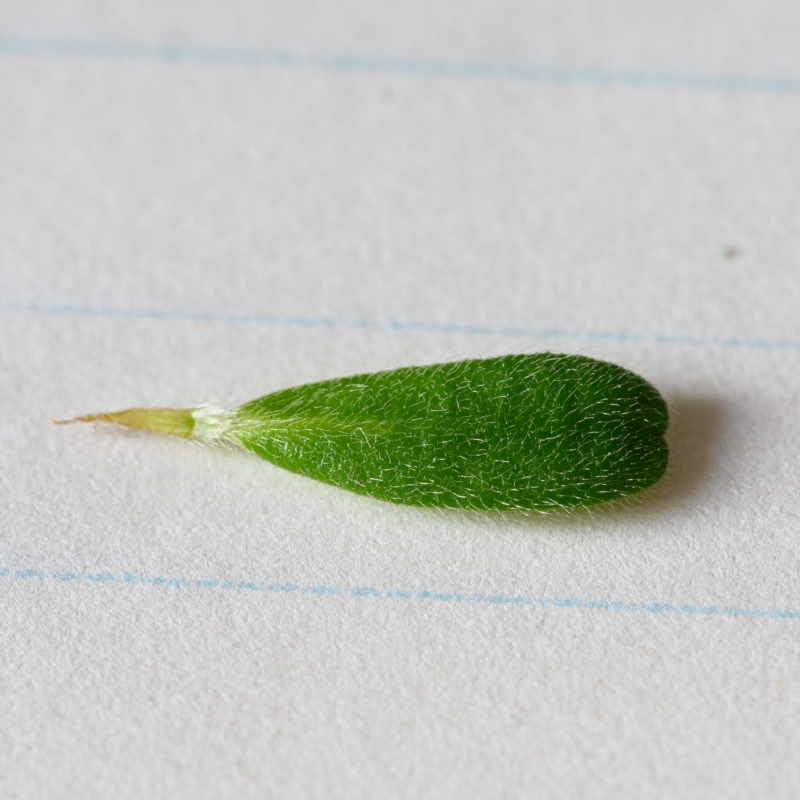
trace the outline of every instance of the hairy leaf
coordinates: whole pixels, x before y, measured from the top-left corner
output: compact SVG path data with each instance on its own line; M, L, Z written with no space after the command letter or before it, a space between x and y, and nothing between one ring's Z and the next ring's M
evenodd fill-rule
M632 495L656 482L667 468L668 450L664 435L669 421L666 406L658 391L644 379L614 364L579 356L544 353L474 360L400 369L318 382L274 392L226 413L211 409L139 409L88 417L200 439L231 439L279 467L349 490L394 503L473 510L540 510L588 506ZM142 424L141 415L152 415L152 424Z

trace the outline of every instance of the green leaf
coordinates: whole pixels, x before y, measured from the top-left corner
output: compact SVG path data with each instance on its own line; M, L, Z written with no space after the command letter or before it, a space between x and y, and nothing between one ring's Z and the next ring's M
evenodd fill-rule
M368 374L304 385L272 393L227 412L204 406L186 409L142 408L78 417L69 422L101 421L193 439L234 441L280 467L358 493L394 503L481 511L536 510L589 506L629 496L648 487L663 475L669 458L664 435L669 422L666 404L655 388L639 376L613 364L579 356L545 353L463 361Z
M544 353L465 361L401 369L318 382L272 393L235 409L225 436L280 467L348 490L395 503L474 510L539 510L588 506L629 496L651 485L663 475L669 459L664 435L669 415L661 395L648 382L619 366L585 357Z

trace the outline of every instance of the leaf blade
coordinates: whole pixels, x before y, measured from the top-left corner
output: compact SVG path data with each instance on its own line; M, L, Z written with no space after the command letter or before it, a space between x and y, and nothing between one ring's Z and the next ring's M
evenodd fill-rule
M669 422L666 406L658 391L643 379L616 365L584 357L544 353L455 362L340 378L281 390L245 404L234 411L231 437L261 457L283 468L362 494L395 503L483 511L506 510L542 510L593 505L633 494L656 482L666 469L669 454L663 436Z

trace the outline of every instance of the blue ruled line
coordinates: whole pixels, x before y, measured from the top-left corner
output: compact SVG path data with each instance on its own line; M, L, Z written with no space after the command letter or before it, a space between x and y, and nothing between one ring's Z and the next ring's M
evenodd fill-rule
M289 583L262 584L249 581L236 582L212 579L190 579L161 576L148 576L125 572L121 574L101 573L49 572L33 569L12 570L0 567L0 578L97 584L121 584L182 589L205 589L284 594L310 594L327 597L331 596L423 602L455 604L461 603L509 606L657 614L667 614L800 620L800 611L733 607L718 605L675 604L656 602L627 602L604 600L589 600L577 598L540 598L529 596L470 594L435 591L384 590L373 587L353 587L345 589L336 586L314 585L305 586Z
M6 303L0 305L0 313L16 313L48 316L91 317L126 320L180 321L185 322L337 329L384 332L406 332L439 333L539 339L565 338L583 340L735 348L785 350L800 350L800 342L787 339L752 339L737 337L697 337L669 334L649 335L625 332L516 327L446 323L435 323L388 320L383 321L320 317L286 316L252 313L201 312L145 308L127 309L64 304L60 305Z
M685 90L705 90L729 92L800 93L800 78L709 74L544 66L538 65L486 63L372 56L354 54L322 55L248 48L166 44L142 44L118 42L63 39L24 38L5 36L0 38L0 54L34 57L71 58L262 67L297 70L320 70L329 72L374 75L393 75L491 81Z

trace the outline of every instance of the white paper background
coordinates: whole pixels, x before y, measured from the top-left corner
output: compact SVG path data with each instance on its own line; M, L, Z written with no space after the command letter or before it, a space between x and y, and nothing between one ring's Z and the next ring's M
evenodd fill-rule
M800 13L793 3L591 4L180 4L0 4L0 610L0 788L4 797L795 797L800 791L800 480L800 271L800 155ZM545 349L584 353L630 366L657 385L671 405L671 469L660 485L626 510L566 516L476 516L391 507L282 472L245 453L100 428L54 428L48 418L139 405L234 404L303 381L414 363Z

